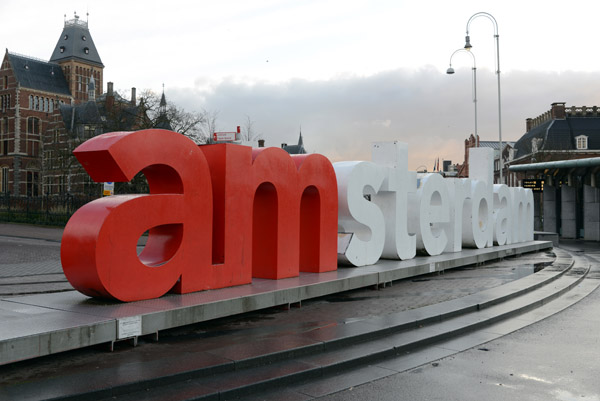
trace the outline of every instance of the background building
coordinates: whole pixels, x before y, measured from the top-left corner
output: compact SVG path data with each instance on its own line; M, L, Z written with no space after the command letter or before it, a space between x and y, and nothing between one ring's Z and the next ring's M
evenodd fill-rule
M465 153L463 165L458 166L458 177L464 178L469 177L469 151L471 148L482 147L490 148L494 150L494 183L500 183L500 150L500 145L499 141L482 141L471 133L470 137L465 140ZM503 161L503 183L513 187L519 184L517 184L515 175L510 176L508 169L508 165L515 155L515 142L511 141L502 141L503 147L502 153Z
M597 187L598 175L600 168L600 110L596 107L566 107L564 102L552 103L550 110L535 118L527 118L526 127L527 131L516 143L516 157L510 163L510 171L518 176L520 184L534 188L536 228L558 233L565 238L582 238L600 241L600 192Z
M63 29L49 61L45 61L11 52L6 49L0 69L0 193L18 196L30 196L68 194L80 194L97 195L101 194L100 185L93 183L72 155L73 149L85 140L105 132L149 128L151 124L144 110L136 104L136 90L132 88L130 101L114 92L112 83L108 83L106 93L102 94L104 66L86 23L75 14L73 19L65 21ZM160 106L166 108L164 93ZM161 121L162 126L168 126L168 121Z

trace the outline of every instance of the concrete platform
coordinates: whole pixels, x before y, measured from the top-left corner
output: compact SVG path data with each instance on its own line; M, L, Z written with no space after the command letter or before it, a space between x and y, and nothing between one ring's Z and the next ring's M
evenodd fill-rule
M534 234L534 238L535 240L544 241L552 241L554 247L559 247L559 237L558 233L553 232L549 232L535 231Z
M286 305L317 297L358 288L383 284L400 279L492 260L509 256L552 248L552 243L547 241L533 241L527 243L476 250L467 249L457 253L449 253L433 257L419 257L406 261L381 260L377 265L358 268L341 268L334 272L318 274L303 273L299 277L275 281L255 279L252 284L219 290L207 291L183 295L168 295L159 299L125 304L91 299L75 291L0 299L0 365L102 343L108 343L128 338L157 333L162 330L279 305Z

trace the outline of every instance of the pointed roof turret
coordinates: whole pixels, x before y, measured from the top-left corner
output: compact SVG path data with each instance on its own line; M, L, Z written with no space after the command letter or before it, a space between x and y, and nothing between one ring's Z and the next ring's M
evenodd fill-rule
M167 104L165 95L164 90L164 83L163 85L163 90L160 102L158 115L157 120L155 124L155 128L167 129L168 130L173 130L168 117L167 112Z
M94 43L88 28L88 23L79 19L79 16L75 13L74 18L70 20L65 20L64 27L61 36L58 41L50 59L51 62L59 62L67 60L76 59L96 65L100 67L104 67Z
M305 154L307 153L303 145L303 139L301 131L301 127L300 130L299 139L297 145L286 145L281 147L290 154Z

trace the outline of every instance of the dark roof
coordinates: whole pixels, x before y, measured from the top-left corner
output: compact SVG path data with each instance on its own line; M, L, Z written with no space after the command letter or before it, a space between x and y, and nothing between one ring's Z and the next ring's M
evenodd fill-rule
M173 131L170 121L166 115L161 113L158 117L157 120L154 125L154 128L163 129Z
M81 21L77 16L74 20L66 21L61 35L51 56L50 61L55 62L71 59L76 59L100 66L104 67L89 31L87 22Z
M575 138L580 135L584 135L588 137L588 150L600 150L600 117L568 117L565 119L556 119L547 121L532 129L521 137L516 143L517 153L516 158L521 157L532 153L532 139L537 138L542 140L538 145L538 150L575 150L576 146L575 142Z
M588 136L588 149L595 150L600 149L600 117L569 117L567 121L569 122L573 138L573 146L575 146L575 138L580 135L584 135Z
M60 110L63 121L68 130L73 130L72 123L74 126L82 124L102 124L102 120L100 112L96 102L92 101L90 101L75 106L64 104L60 106Z
M298 143L297 145L288 145L282 146L283 149L290 154L294 155L295 154L305 154L307 153L303 145L303 139L301 131L300 131Z
M284 146L283 149L290 154L306 154L306 152L303 146L301 145L286 145L288 146Z
M515 147L518 150L514 158L518 158L532 153L532 139L537 138L545 139L548 129L554 121L547 121L535 127L525 134L516 142Z
M71 94L65 77L61 68L58 64L48 62L14 54L8 53L8 58L14 73L17 81L21 87L70 96Z

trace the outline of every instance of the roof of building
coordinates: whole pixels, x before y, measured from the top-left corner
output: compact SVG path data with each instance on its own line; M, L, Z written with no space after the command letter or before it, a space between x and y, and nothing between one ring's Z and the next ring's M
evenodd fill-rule
M303 145L303 139L301 131L300 130L299 141L298 139L298 144L294 145L288 145L282 146L283 149L290 154L305 154L307 153Z
M491 148L497 151L500 147L499 141L479 141L479 147ZM512 141L502 141L503 147L509 146L514 147L514 146L516 142Z
M61 115L66 128L71 132L75 126L83 124L102 124L102 118L98 107L95 101L89 101L75 106L64 104L60 106Z
M576 143L575 138L580 135L584 135L588 137L588 150L600 150L600 117L574 117L568 116L564 119L555 119L547 121L533 128L522 136L516 143L517 153L516 158L521 157L532 153L532 139L539 139L538 150L576 150Z
M17 81L21 87L31 89L58 94L71 95L67 82L62 70L58 64L43 61L37 59L11 53L7 53L8 58Z
M66 21L61 35L49 60L53 62L58 62L70 59L76 59L100 66L104 67L89 31L87 22L81 21L76 14L74 19Z

